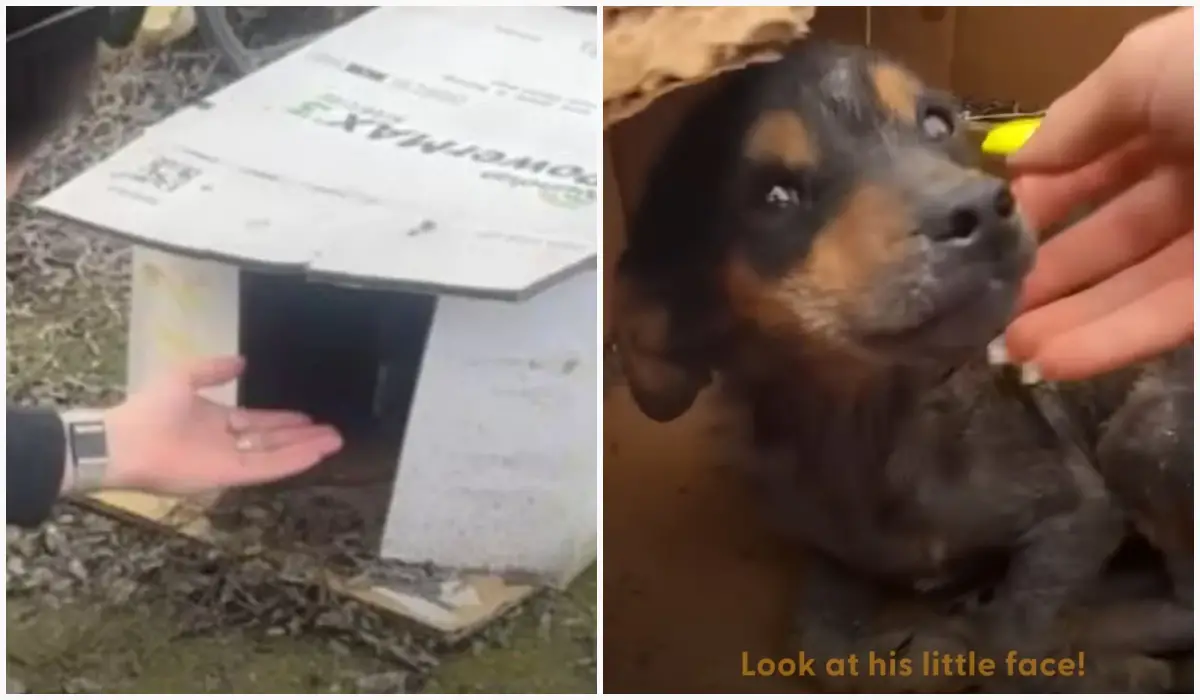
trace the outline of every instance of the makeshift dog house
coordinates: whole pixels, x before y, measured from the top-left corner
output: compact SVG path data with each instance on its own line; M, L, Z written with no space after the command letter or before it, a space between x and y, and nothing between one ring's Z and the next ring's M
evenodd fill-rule
M643 416L619 382L606 380L604 421L605 581L604 689L614 693L794 692L802 681L777 675L767 677L743 673L743 658L794 656L801 650L786 648L796 586L797 552L766 529L739 476L713 457L711 411L704 397L681 419L661 426ZM911 67L929 83L975 100L994 99L1027 110L1041 109L1097 66L1132 26L1172 8L1072 7L625 7L604 9L605 110L604 269L607 282L622 251L629 214L636 209L647 173L660 148L688 108L722 75L757 61L773 60L783 45L807 35L874 46ZM611 332L616 314L613 284L605 284L605 329Z
M331 480L385 496L386 522L376 537L382 558L431 564L457 572L430 590L367 584L350 592L450 633L471 628L526 594L529 581L563 585L594 559L596 529L596 211L598 78L594 15L557 8L389 8L373 11L147 130L139 139L42 199L42 209L90 228L126 238L135 244L128 369L131 388L186 357L243 352L249 361L244 381L212 396L218 401L305 410L340 427L349 439L344 455L318 471ZM113 507L165 522L181 503L131 494L102 494L98 499ZM201 536L212 524L191 522L179 528Z

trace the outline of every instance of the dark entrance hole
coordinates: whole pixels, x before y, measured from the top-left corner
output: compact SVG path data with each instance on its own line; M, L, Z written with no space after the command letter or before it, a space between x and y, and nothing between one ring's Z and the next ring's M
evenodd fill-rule
M225 493L209 515L221 529L244 527L247 509L266 521L261 528L263 537L292 540L271 545L327 545L355 530L368 548L377 547L390 498L420 366L436 302L434 296L387 290L355 288L311 281L299 275L243 270L240 276L240 345L248 367L239 387L239 406L298 410L337 427L346 441L342 452L302 475L278 483Z

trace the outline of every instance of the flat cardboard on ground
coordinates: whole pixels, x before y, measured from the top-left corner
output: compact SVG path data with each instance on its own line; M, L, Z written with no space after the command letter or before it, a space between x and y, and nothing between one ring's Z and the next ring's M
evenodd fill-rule
M608 692L785 692L800 689L795 679L743 675L742 658L795 656L787 641L800 557L794 547L780 542L764 525L731 466L713 462L714 414L703 395L689 414L666 426L643 417L623 387L616 386L605 401L604 520L605 651L604 688ZM1019 102L1024 109L1041 109L1096 67L1130 27L1169 8L821 7L807 27L813 36L874 45L907 64L933 84L972 98ZM606 94L604 256L606 283L623 248L628 217L637 206L646 173L668 135L724 66L715 59L708 70L691 70L686 88L652 94L634 113L623 111L629 100L616 100L619 109L608 115ZM691 67L709 38L676 34L623 39L652 54L638 59L643 65L670 65L677 54ZM605 328L613 327L612 283L605 284ZM804 35L806 23L796 22L792 35ZM696 12L716 12L716 8L690 8ZM768 13L779 8L744 8Z
M533 589L501 574L562 586L595 558L596 448L596 110L595 16L557 8L390 8L378 8L168 119L38 203L51 213L135 241L128 381L131 387L187 356L247 352L251 364L242 385L213 393L214 400L243 403L251 383L287 407L376 417L393 451L348 446L345 456L336 476L375 470L364 490L390 494L378 546L381 556L468 572L431 592L384 586L365 587L358 594L450 634L477 626ZM105 493L106 504L162 521L177 502ZM321 387L323 402L310 407L283 401L305 383Z

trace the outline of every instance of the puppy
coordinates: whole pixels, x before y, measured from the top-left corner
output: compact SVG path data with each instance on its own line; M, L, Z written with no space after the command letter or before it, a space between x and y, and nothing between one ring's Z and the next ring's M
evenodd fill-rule
M984 347L1005 328L1037 247L1005 182L978 170L953 98L925 86L905 68L867 50L805 40L777 62L739 70L687 117L652 172L618 266L614 337L622 372L641 411L660 423L676 419L712 383L741 422L733 457L761 493L764 512L812 552L814 570L799 610L799 642L812 653L973 650L1002 660L1011 649L1024 657L1043 657L1052 651L1055 627L1073 600L1096 581L1128 532L1121 497L1131 498L1146 530L1191 561L1191 535L1182 543L1178 516L1167 529L1155 526L1171 483L1190 462L1190 375L1172 377L1172 393L1150 383L1132 400L1133 382L1111 388L1105 406L1073 402L1073 416L1091 420L1093 442L1072 450L1015 382L1006 384L982 361ZM958 591L988 586L993 597L967 618L948 612L886 630L866 624L899 589L952 599ZM1037 689L1039 680L998 674L985 688ZM1111 465L1121 487L1110 489L1092 460ZM1168 457L1175 460L1167 478L1150 468ZM1128 678L1113 678L1111 685L1145 687ZM1181 605L1170 622L1192 617ZM1157 426L1156 439L1143 438L1147 424Z

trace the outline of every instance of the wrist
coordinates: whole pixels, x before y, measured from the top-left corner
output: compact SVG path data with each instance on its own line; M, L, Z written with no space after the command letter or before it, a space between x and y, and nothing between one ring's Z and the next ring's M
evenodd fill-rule
M133 467L125 445L127 441L123 425L121 406L107 409L74 409L61 413L66 443L64 472L60 494L84 494L104 490L136 489L136 481L133 477L137 470Z
M109 468L109 450L105 411L94 409L73 409L60 413L65 442L63 475L59 494L81 494L96 491L106 487L104 482Z

